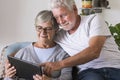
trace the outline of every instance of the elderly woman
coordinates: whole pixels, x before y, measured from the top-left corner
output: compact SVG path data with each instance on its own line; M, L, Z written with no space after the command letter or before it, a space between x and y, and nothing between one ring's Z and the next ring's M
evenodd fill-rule
M53 62L62 60L70 56L58 45L54 42L54 37L59 28L57 23L53 16L52 12L47 10L42 10L44 11L39 12L35 19L35 24L38 40L39 41L34 42L30 45L26 47L21 49L21 50L16 53L15 57L31 62L39 64L45 62ZM36 80L72 80L71 70L73 69L70 68L64 68L61 70L61 74L58 78L48 77L48 76L44 74L41 76L37 74L35 75L33 75L33 79ZM8 61L5 66L5 80L7 77L7 80L12 79L14 80L14 78L13 78L16 73L16 69L13 66L12 67ZM20 79L19 77L18 79Z

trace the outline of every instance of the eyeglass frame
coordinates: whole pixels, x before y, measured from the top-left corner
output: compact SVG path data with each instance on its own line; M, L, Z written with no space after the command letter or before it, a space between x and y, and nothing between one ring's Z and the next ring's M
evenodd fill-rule
M42 32L43 30L47 32L50 32L56 28L51 27L47 27L43 28L42 26L36 26L36 30L39 32Z

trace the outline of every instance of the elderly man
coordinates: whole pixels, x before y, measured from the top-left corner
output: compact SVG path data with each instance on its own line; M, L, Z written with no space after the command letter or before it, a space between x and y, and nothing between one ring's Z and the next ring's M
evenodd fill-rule
M78 11L75 4L74 0L51 0L51 8L52 12L58 23L62 28L58 33L55 41L70 55L72 56L61 61L53 63L45 63L41 65L45 67L44 69L48 74L53 71L56 70L58 70L67 67L78 65L78 66L80 70L78 76L78 80L120 80L120 52L118 49L118 47L113 38L109 30L109 29L105 23L105 22L100 14L94 14L86 16L82 16L78 15Z

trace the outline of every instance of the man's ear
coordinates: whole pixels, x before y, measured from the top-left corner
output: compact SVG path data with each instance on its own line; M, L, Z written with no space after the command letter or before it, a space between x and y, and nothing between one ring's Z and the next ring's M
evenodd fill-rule
M78 9L77 9L76 5L73 5L73 8L74 12L78 13Z
M73 5L73 9L74 11L78 11L76 5Z

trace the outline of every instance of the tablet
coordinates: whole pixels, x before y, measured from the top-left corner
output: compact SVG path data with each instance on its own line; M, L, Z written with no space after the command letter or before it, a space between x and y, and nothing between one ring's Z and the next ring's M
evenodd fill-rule
M33 80L33 75L37 74L42 75L42 68L41 67L37 65L24 60L22 60L18 58L10 56L8 56L8 61L9 59L10 64L16 68L16 76L20 77L18 78L23 78L29 80Z

